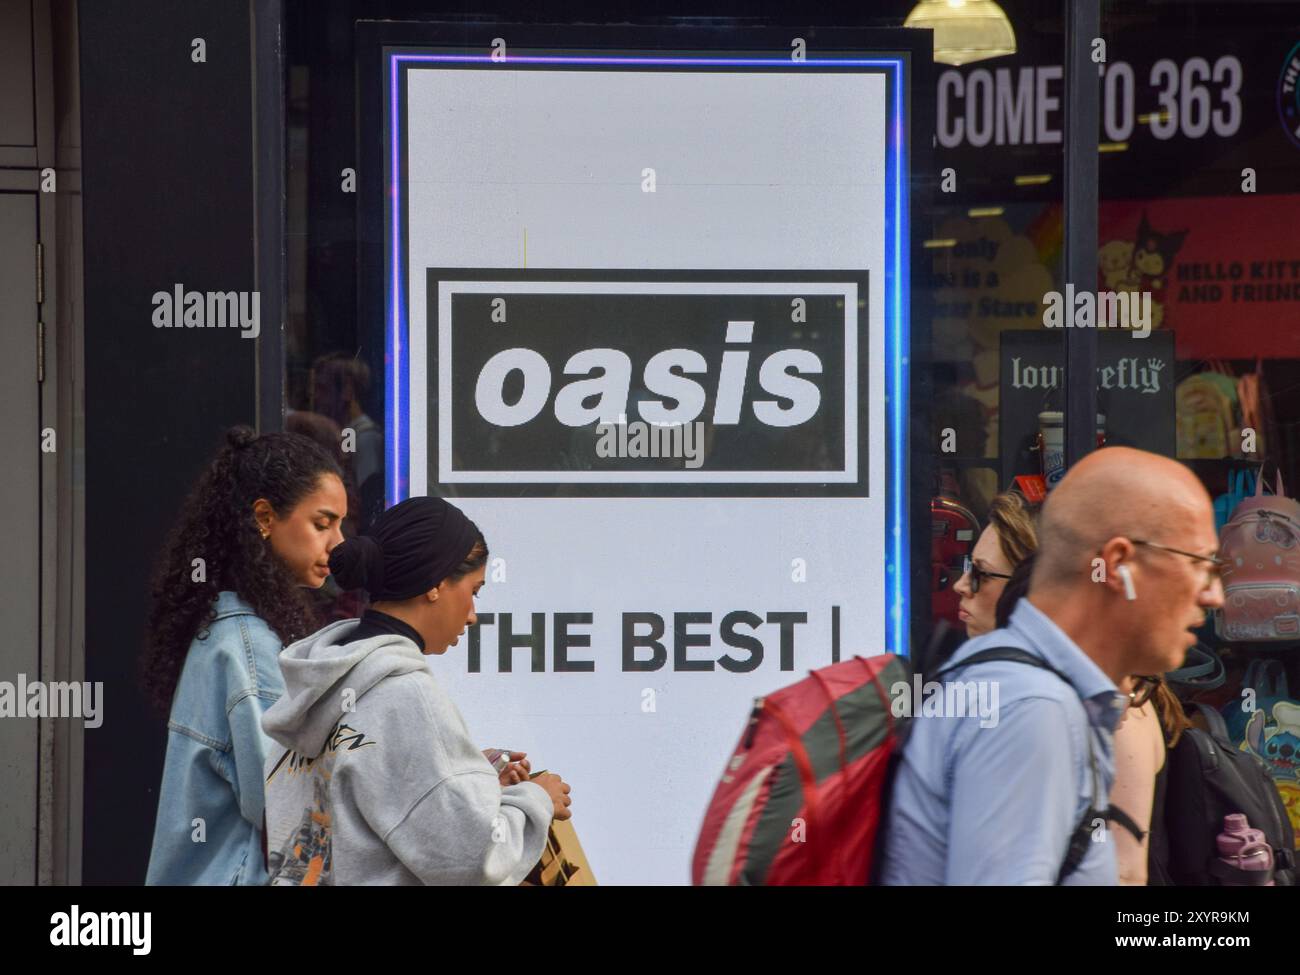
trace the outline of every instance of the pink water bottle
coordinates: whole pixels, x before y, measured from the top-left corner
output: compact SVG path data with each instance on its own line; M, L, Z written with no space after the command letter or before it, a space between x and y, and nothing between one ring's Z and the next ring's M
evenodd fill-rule
M1223 831L1216 838L1220 863L1228 867L1243 871L1267 871L1271 874L1274 863L1273 852L1262 831L1250 827L1246 816L1242 814L1225 815ZM1243 882L1223 879L1224 886L1246 886ZM1265 885L1274 886L1274 881L1270 878Z

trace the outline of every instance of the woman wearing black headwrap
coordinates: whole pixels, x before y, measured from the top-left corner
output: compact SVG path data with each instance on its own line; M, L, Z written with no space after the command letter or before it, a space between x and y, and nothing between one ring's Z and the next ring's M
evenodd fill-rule
M361 620L340 621L285 649L279 657L287 692L264 716L263 729L287 749L268 758L266 784L269 869L274 884L519 884L540 858L552 818L569 818L569 788L553 773L511 784L519 774L502 781L472 742L459 712L425 665L422 654L443 654L475 620L474 599L484 582L488 550L480 530L457 508L438 498L410 498L383 513L368 532L335 548L329 565L344 589L366 588L373 603Z

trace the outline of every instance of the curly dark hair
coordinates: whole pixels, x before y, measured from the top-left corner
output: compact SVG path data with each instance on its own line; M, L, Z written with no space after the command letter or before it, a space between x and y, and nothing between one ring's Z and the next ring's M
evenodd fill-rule
M166 541L153 575L148 634L140 663L140 682L152 704L164 715L168 713L190 645L216 617L215 601L221 590L238 593L286 644L317 629L310 603L289 570L263 541L252 513L253 502L264 497L279 516L286 516L325 474L343 475L337 462L320 445L298 434L272 433L258 436L247 426L235 426L226 432L225 442L197 482ZM205 559L205 581L193 581L193 559Z

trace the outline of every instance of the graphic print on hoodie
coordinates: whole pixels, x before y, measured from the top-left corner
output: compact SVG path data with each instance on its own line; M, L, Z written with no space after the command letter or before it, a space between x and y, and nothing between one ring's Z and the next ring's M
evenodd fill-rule
M267 843L271 881L275 885L392 884L518 885L542 855L554 804L542 787L530 782L505 787L470 738L460 713L430 672L417 646L406 637L387 633L348 643L357 620L338 621L281 651L280 659L286 693L262 718L265 732L285 747L269 755L266 770Z
M291 749L284 752L267 777L268 784L279 774L291 776L305 773L311 777L312 795L311 802L304 810L297 829L283 848L269 851L268 871L273 884L311 886L332 885L330 821L327 784L331 778L335 754L341 746L351 750L375 743L340 720L331 730L325 746L315 759L309 758ZM320 767L313 772L313 767L319 763Z

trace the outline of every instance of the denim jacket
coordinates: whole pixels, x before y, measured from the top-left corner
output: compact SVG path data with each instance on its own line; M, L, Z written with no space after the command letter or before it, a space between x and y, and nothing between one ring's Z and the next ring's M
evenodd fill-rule
M282 645L277 635L237 594L223 590L216 599L216 619L192 641L172 703L166 757L146 883L152 885L259 885L267 882L262 850L264 801L263 768L267 752L274 746L261 728L261 714L283 694L284 685L277 657Z

